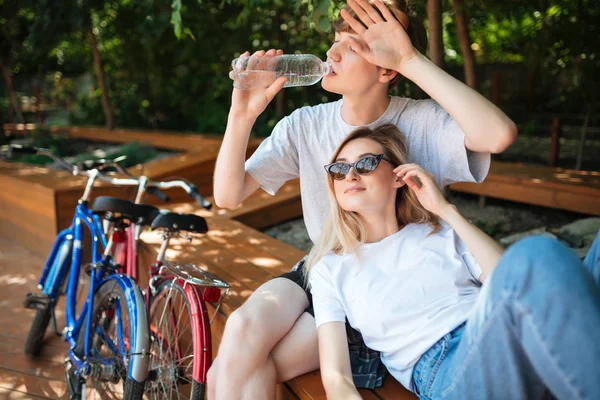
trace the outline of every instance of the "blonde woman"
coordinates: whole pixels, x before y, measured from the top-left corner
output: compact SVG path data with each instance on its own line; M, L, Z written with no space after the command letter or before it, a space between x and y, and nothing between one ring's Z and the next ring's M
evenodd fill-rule
M381 359L389 371L400 383L423 399L463 399L467 398L540 399L547 390L560 399L600 399L600 371L596 365L600 355L600 296L597 258L587 258L585 267L573 252L556 241L540 237L527 239L513 246L506 252L489 237L469 222L444 198L431 175L416 164L407 164L406 147L395 125L385 125L372 129L367 127L354 130L340 145L326 168L331 202L330 219L310 254L307 263L318 335L321 375L329 399L360 398L353 383L346 334L345 321L361 333L367 346L381 353ZM590 254L598 254L600 243L597 239Z

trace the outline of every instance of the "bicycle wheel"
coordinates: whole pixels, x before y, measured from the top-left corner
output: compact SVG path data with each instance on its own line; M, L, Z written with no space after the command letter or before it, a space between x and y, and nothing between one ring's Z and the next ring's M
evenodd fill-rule
M150 311L151 342L150 369L152 378L146 387L146 396L151 399L189 399L200 400L204 398L205 386L205 372L195 370L194 356L201 357L206 351L206 343L194 343L194 337L205 342L206 332L201 331L209 326L198 323L198 318L193 317L205 315L199 305L202 300L197 298L192 301L188 298L189 292L175 279L167 279L158 284L156 294L151 298ZM188 287L188 291L193 288Z
M104 282L94 296L94 305L92 315L90 339L90 349L87 360L90 367L89 375L76 395L85 395L85 399L120 399L135 400L142 399L145 383L133 380L128 373L132 359L134 336L139 336L138 330L148 329L145 314L145 310L142 306L143 318L128 304L128 297L117 279ZM79 358L83 358L86 332L82 330L78 338L74 352ZM136 288L139 293L139 300L143 305L141 292Z
M57 306L66 289L69 271L63 278L60 284L61 290L54 303L45 308L36 310L24 347L24 354L30 358L34 358L38 356L45 344L44 340L46 332L52 318L52 307L56 313L58 333L67 324L59 318L61 314L65 313L61 310L57 310ZM83 307L87 300L87 294L89 291L89 277L81 267L76 298L76 315L79 315Z
M51 311L48 307L41 310L36 310L35 315L24 346L24 352L26 356L32 358L38 356L44 344L44 337L51 318Z
M46 279L45 286L42 293L49 302L42 307L35 310L35 314L24 346L24 354L28 357L33 358L39 355L45 343L44 338L52 316L52 312L55 308L61 293L64 289L69 270L72 252L72 240L62 240L58 246L58 251L54 254L49 274Z

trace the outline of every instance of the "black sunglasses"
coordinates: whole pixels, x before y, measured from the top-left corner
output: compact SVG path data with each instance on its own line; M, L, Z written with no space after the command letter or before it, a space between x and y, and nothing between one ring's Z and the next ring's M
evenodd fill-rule
M327 173L335 180L343 180L350 171L352 166L359 175L366 175L372 173L378 166L382 160L390 161L384 158L383 154L379 155L369 155L362 158L353 163L339 162L335 162L324 166Z

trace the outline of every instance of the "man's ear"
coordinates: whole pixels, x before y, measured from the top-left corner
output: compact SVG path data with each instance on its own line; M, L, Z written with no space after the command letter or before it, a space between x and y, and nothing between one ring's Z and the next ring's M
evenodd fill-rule
M383 83L387 83L392 81L398 74L398 72L394 70L389 69L381 68L380 72L379 81Z

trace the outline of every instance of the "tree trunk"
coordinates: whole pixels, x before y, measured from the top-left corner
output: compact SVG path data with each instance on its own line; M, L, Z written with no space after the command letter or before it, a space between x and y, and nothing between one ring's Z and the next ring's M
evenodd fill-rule
M427 13L429 24L429 56L433 63L443 69L444 61L443 28L442 19L442 0L427 0Z
M529 76L528 97L528 111L529 113L533 113L535 108L534 95L535 97L535 88L536 74L533 70L529 72ZM531 67L534 68L536 67Z
M33 90L33 96L35 97L36 101L35 105L36 115L39 126L43 126L45 122L45 118L44 113L41 106L42 104L42 96L43 74L39 72L38 77L34 79Z
M4 116L3 107L0 107L0 145L3 145L7 143L8 142L7 137L4 132Z
M17 116L18 122L25 125L25 120L19 103L13 85L11 76L9 71L7 67L4 63L0 63L0 67L8 93L10 102L14 111Z
M588 129L591 112L588 110L585 116L580 139L577 153L575 169L579 170L581 169L582 161L583 157L584 147Z
M470 87L476 89L476 80L474 56L471 47L471 43L467 21L464 11L462 7L461 0L452 0L455 13L455 19L457 27L457 32L464 64L465 83Z
M549 163L550 166L555 167L558 165L560 147L561 125L559 117L554 117L552 121L551 144L550 146Z
M90 24L88 34L90 42L98 84L101 91L101 102L105 118L106 128L110 130L114 129L114 113L110 105L108 95L108 86L106 82L105 73L102 62L95 35L93 31L93 25L90 17Z

